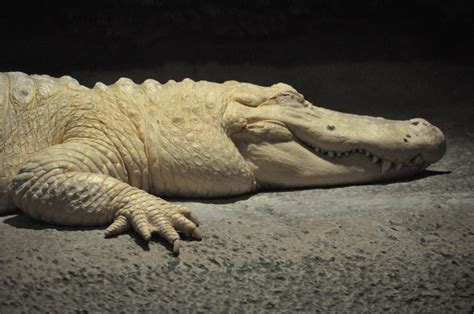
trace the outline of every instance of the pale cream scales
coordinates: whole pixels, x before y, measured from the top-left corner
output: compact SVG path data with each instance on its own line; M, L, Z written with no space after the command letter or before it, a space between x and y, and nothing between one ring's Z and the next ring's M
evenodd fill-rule
M47 76L13 72L0 74L0 213L6 213L18 209L32 217L46 222L64 225L109 225L105 235L114 235L133 228L147 241L154 232L171 243L176 252L179 248L179 232L201 239L197 220L187 208L167 202L159 197L177 196L186 197L222 197L252 192L267 188L311 187L382 181L414 175L440 159L446 151L445 137L440 130L423 119L399 121L340 113L312 105L291 86L281 83L268 87L230 81L221 84L187 79L181 82L170 81L164 85L149 79L139 85L124 77L109 87L99 82L91 89L82 86L75 80L66 76L58 79Z

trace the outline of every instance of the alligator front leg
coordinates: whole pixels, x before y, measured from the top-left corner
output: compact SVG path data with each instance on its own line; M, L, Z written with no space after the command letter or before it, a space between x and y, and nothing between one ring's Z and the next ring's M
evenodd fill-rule
M13 180L11 187L12 198L16 206L31 217L50 223L65 225L78 225L89 226L111 224L105 231L106 236L114 235L128 230L130 226L146 240L150 240L151 236L155 233L166 239L172 245L175 252L179 252L179 238L177 231L201 240L201 235L197 226L198 222L188 209L182 206L169 203L164 200L132 186L120 180L120 172L117 167L117 163L113 163L96 148L83 143L74 143L70 142L50 147L34 155L20 170Z

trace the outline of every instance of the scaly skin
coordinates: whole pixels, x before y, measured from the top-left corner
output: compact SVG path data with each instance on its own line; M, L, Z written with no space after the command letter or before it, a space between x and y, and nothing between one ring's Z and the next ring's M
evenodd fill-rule
M93 89L83 87L70 77L54 78L13 72L0 75L0 214L17 208L32 217L46 222L65 225L108 225L106 236L118 234L132 228L148 241L155 232L171 243L176 253L179 249L179 232L201 239L197 220L186 207L169 203L156 196L214 197L236 195L270 187L274 188L320 186L377 181L412 175L441 158L445 151L445 140L441 131L424 120L394 121L339 113L313 106L290 86L281 83L266 87L231 81L219 84L204 81L196 82L187 79L179 83L171 81L163 85L150 79L139 85L122 78L110 87L98 82Z

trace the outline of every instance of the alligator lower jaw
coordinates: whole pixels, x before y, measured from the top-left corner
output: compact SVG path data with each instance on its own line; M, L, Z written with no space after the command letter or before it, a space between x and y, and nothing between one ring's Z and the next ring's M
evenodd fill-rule
M379 165L382 175L390 171L394 171L398 172L403 168L415 168L422 169L428 165L422 158L421 153L412 158L408 160L400 162L393 162L376 155L364 149L360 148L354 149L347 151L342 152L328 151L316 146L311 144L305 143L306 148L312 151L321 157L326 158L343 158L357 156L361 156L366 158L371 161L375 165Z

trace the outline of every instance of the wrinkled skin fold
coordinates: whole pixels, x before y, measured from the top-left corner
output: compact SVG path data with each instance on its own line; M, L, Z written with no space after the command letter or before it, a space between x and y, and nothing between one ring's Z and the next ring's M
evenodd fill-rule
M146 241L156 234L169 241L175 253L179 251L181 233L201 240L198 220L187 208L168 202L161 198L169 196L194 197L223 197L272 188L313 187L375 182L412 176L442 158L446 150L445 136L438 128L419 118L397 121L337 112L315 106L289 85L281 83L266 87L232 81L220 84L203 81L196 82L186 79L181 82L170 81L163 85L151 79L139 85L124 77L109 87L99 82L91 89L82 86L70 77L53 78L45 75L28 75L18 72L0 74L0 180L0 214L19 210L38 220L63 225L107 226L105 236L113 236L134 228Z

